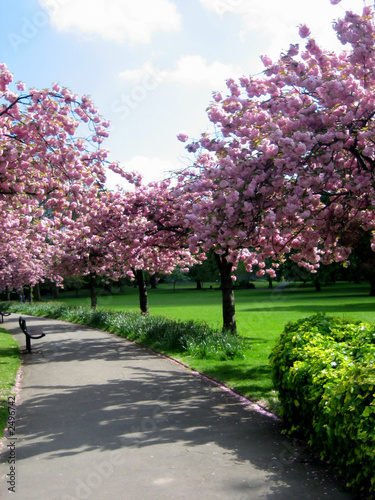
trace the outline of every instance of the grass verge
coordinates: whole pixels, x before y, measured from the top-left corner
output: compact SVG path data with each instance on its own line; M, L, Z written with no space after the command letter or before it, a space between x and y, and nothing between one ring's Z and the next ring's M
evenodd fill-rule
M3 438L3 432L6 427L8 418L8 401L9 397L15 397L15 382L17 373L20 366L20 351L18 343L9 332L0 327L0 438Z

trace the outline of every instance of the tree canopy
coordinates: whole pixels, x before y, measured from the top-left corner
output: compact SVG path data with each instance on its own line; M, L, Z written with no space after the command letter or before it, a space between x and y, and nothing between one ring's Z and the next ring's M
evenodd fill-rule
M193 229L190 238L191 251L212 249L233 268L241 258L249 271L256 265L260 267L257 275L269 274L275 277L275 268L284 255L293 252L290 258L313 273L322 264L348 260L352 248L342 237L349 225L360 227L369 232L374 229L375 92L374 47L375 32L372 9L365 6L362 16L349 11L332 26L346 50L338 54L326 51L318 45L307 26L299 26L300 37L307 39L304 49L294 44L274 62L264 55L265 71L259 76L245 76L236 81L232 79L227 80L228 94L215 93L208 111L209 118L215 126L215 134L204 133L199 140L188 143L187 150L197 154L193 169L181 176L181 192L200 193L201 199L185 208L186 217ZM179 139L186 143L189 137L180 133ZM274 264L267 268L266 261Z

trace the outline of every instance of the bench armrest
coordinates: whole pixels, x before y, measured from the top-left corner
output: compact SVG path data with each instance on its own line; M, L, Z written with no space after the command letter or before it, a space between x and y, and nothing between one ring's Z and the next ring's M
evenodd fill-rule
M29 331L23 332L31 338L34 339L38 339L44 337L46 334L43 332L39 330L32 330L30 333Z

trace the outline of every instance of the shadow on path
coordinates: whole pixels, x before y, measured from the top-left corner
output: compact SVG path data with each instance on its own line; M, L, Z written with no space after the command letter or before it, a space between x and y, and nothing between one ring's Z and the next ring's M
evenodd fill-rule
M40 500L47 498L84 498L84 486L90 500L108 497L114 499L182 498L209 499L222 498L237 499L349 499L353 497L343 491L341 483L335 482L321 464L301 446L282 436L279 422L246 406L233 396L173 363L125 340L100 331L57 321L28 317L28 324L42 326L47 336L39 343L33 343L33 353L23 355L23 376L20 403L17 409L17 465L19 469L19 492L27 492L29 478L44 487L34 494ZM5 326L22 341L13 319ZM94 489L91 475L94 469L99 487ZM117 452L117 462L112 461ZM34 498L29 491L27 498Z

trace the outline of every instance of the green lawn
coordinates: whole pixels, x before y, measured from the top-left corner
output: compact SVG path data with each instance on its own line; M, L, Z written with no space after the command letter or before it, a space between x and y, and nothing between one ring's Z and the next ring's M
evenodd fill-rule
M224 382L230 387L253 400L265 404L271 408L275 408L276 399L272 387L268 357L272 348L287 322L319 312L324 312L330 315L347 316L365 321L375 322L375 298L368 296L370 288L366 285L339 284L325 288L317 294L314 288L295 284L281 290L277 289L269 290L264 283L258 283L255 290L236 290L236 315L239 334L245 338L249 346L245 359L221 362L183 357L178 358L193 368ZM195 319L205 321L216 328L221 328L221 290L211 289L197 290L177 287L175 291L170 287L163 285L156 290L149 290L150 314L158 315L162 314L172 318L183 320ZM116 310L139 310L137 289L127 288L124 294L100 295L97 307ZM89 304L89 297L64 298L63 294L59 301L70 305Z
M20 354L19 345L12 335L0 327L0 439L3 435L3 431L6 426L8 418L8 397L15 397L15 381L18 370L20 366Z

